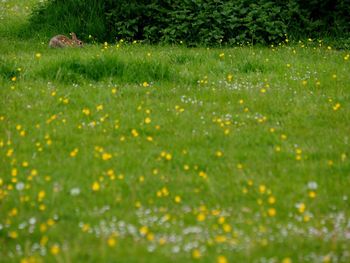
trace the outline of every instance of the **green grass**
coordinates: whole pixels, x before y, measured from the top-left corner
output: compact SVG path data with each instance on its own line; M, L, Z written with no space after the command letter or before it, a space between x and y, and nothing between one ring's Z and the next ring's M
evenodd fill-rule
M0 8L4 23L0 32L0 262L18 262L33 259L43 262L218 262L222 255L230 262L323 262L349 262L350 237L349 232L350 209L349 204L350 64L349 51L338 51L312 43L285 45L274 47L248 47L213 49L131 44L86 45L83 49L49 49L47 45L50 36L21 40L7 26L18 28L25 22L24 15L18 21L3 11L14 8L18 1L9 1Z

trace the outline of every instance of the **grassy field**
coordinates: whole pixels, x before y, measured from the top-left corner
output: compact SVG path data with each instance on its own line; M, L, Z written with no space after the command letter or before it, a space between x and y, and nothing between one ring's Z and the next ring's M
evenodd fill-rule
M150 46L139 43L106 43L102 45L88 45L80 49L48 49L49 36L34 37L27 40L20 40L13 31L20 28L35 1L11 1L0 3L0 262L284 262L350 262L350 165L349 161L350 109L350 52L336 50L316 40L266 47L241 47L214 49L173 46Z

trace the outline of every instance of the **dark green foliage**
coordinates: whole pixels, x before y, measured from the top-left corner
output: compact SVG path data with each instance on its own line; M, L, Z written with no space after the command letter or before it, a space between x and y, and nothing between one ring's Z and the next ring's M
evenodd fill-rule
M177 43L182 42L188 45L208 45L233 44L277 43L284 40L287 34L298 37L348 36L350 29L350 0L325 1L317 0L306 1L298 0L283 1L279 0L161 0L108 0L104 1L92 0L52 0L47 3L38 7L34 12L31 19L32 25L37 28L41 26L50 32L66 32L75 31L86 40L88 35L92 35L101 41L112 41L121 39L132 40L142 40L152 43Z
M119 59L118 57L106 57L104 58L97 58L86 60L80 60L69 58L54 64L53 65L40 70L39 74L42 78L49 79L54 79L58 81L70 83L73 82L78 82L85 79L96 81L106 78L115 78L122 82L133 83L142 83L145 79L153 81L173 81L177 78L170 69L168 65L159 61L145 61L138 59L131 59L127 61Z
M18 69L17 71L13 62L12 64L11 62L0 58L0 78L7 79L5 80L9 80L13 77L18 77L19 73Z

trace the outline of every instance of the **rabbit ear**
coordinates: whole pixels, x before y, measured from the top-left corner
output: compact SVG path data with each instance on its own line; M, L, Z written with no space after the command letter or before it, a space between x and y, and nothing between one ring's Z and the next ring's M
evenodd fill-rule
M73 40L77 40L76 34L73 32L69 34L71 35Z

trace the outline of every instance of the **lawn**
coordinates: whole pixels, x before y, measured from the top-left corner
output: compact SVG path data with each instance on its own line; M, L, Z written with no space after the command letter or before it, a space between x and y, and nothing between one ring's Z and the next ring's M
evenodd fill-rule
M285 42L275 46L257 47L187 48L183 46L151 46L139 42L127 43L121 40L115 43L87 44L82 48L48 49L49 36L34 37L26 40L19 39L11 30L21 27L34 2L11 1L2 2L0 7L0 262L284 262L350 262L350 151L349 145L350 123L350 51L335 49L319 40L308 40L298 43Z

